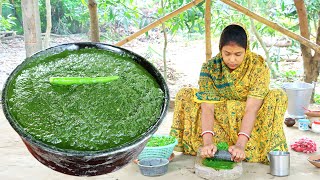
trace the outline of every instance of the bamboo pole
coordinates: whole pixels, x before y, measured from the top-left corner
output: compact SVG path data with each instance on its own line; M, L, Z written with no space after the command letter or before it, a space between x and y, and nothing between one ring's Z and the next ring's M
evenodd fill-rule
M282 27L276 23L275 23L260 16L254 13L248 9L230 0L220 0L223 2L234 8L240 12L272 28L284 34L285 35L289 36L289 37L298 41L302 44L313 49L317 52L320 53L320 46L299 35L296 34Z
M210 29L211 23L211 0L206 0L205 15L205 33L206 49L206 61L210 60L212 55L211 38L211 27Z
M195 0L189 3L184 6L183 6L167 15L159 19L145 27L137 32L133 34L121 41L115 44L116 46L120 46L124 45L124 44L129 42L137 37L154 28L170 19L187 10L195 6L205 0Z

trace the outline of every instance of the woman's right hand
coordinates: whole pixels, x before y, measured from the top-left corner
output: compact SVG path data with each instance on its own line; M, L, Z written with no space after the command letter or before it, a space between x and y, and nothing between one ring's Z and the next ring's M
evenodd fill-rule
M202 158L208 158L213 157L217 150L217 148L214 144L210 143L212 144L207 144L202 147L201 150L201 154L200 154Z

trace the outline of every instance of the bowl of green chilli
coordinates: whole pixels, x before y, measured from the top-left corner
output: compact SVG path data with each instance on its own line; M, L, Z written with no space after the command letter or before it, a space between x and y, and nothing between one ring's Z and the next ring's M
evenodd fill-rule
M4 113L11 126L20 136L31 154L40 162L56 171L75 176L94 176L109 173L117 170L136 159L145 146L149 138L155 133L166 114L169 102L169 93L168 88L161 74L152 64L142 57L128 50L116 46L100 43L72 43L55 46L39 52L24 60L9 76L2 92L2 105Z

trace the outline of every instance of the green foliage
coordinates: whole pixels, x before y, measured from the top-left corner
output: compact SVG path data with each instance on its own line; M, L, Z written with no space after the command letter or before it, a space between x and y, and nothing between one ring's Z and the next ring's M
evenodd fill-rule
M295 5L294 6L294 1L290 0L281 0L281 4L283 4L284 8L283 8L278 12L282 15L286 15L284 16L293 19L297 19L298 17L297 11ZM316 0L304 0L308 14L308 20L318 19L318 15L320 6L320 1Z
M99 9L103 9L105 10L101 15L103 20L100 22L106 30L109 29L123 28L127 34L130 30L130 26L136 27L140 29L148 25L152 22L166 14L175 10L185 4L191 2L191 0L170 0L164 1L164 8L160 8L160 3L155 1L148 1L144 2L142 7L136 1L116 0L110 0L108 1L104 1L99 4ZM185 30L190 33L197 32L204 33L204 10L202 5L199 5L194 8L192 8L168 21L166 23L169 33L173 34L180 30L182 31Z
M193 33L197 32L200 33L204 33L204 8L203 3L201 3L196 6L190 9L189 9L177 16L168 21L167 24L170 30L173 34L177 32L179 30L187 30L188 33ZM165 6L165 12L171 12L186 4L191 2L193 0L173 0L169 1L166 1Z
M60 0L51 0L51 4L52 8L51 10L52 16L52 32L60 34L67 34L74 33L87 32L89 28L89 17L88 8L83 5L81 1L67 0L62 1ZM23 33L22 15L21 4L21 0L9 0L10 4L3 7L4 10L2 14L6 16L11 14L16 19L12 19L14 23L13 24L12 29L18 32L19 35ZM41 29L43 33L46 28L46 11L45 0L39 0L39 10L41 21Z
M314 100L316 104L320 104L320 94L314 94Z
M280 54L280 47L276 48L271 48L269 49L270 59L271 62L274 62L275 67L278 72L279 70Z
M106 38L118 39L146 26L157 19L175 10L192 1L193 0L164 0L164 8L161 8L160 1L150 1L144 0L140 1L134 0L97 0L98 6L99 23L101 31L106 33ZM52 32L62 34L87 32L89 29L89 13L87 5L87 0L63 0L51 0L52 10ZM256 1L251 1L252 5L252 11L256 12L260 15L268 18L283 26L288 28L293 31L298 31L298 20L295 7L292 0L260 0ZM174 34L178 32L197 33L204 34L204 21L205 7L203 2L166 22L166 26L169 33ZM250 27L250 22L248 17L220 1L213 1L211 10L212 14L212 32L214 36L219 36L223 28L227 25L233 22L239 22L248 28ZM3 10L3 14L6 18L11 15L10 23L13 29L22 33L21 0L7 0L9 5L4 5ZM305 0L310 21L318 19L318 15L320 6L320 1L316 0ZM46 13L45 0L39 0L39 7L42 31L44 32L46 25ZM261 35L274 36L278 34L276 31L260 23L256 23L256 28ZM237 3L247 7L247 1L236 0ZM254 48L258 47L258 43L253 43Z
M220 35L222 30L228 25L232 23L239 23L243 24L246 28L249 28L249 24L250 24L249 20L246 16L220 1L214 1L216 2L212 4L212 18L215 20L212 20L212 33L217 36L219 36Z
M143 18L143 14L133 2L134 1L120 0L112 0L104 1L100 0L100 2L98 2L99 13L100 17L99 22L101 29L101 30L105 32L114 39L119 39L123 37L119 34L123 34L124 33L120 31L122 30L126 31L124 35L129 34L130 28L131 27L133 26L137 27L139 23L143 25L149 22L147 20ZM142 18L141 22L138 21Z
M307 3L308 19L317 21L319 19L320 7L320 1L318 0L308 0Z
M271 8L272 16L271 14L271 19L277 22L281 25L288 28L290 30L295 32L299 31L299 23L297 11L293 0L280 0L281 9L279 6L275 6ZM320 11L319 12L320 6L320 1L318 0L304 0L306 7L309 24L310 27L312 21L318 21L319 17L318 15Z
M10 0L5 3L1 4L3 5L2 9L3 7L2 17L6 17L4 21L2 18L1 24L4 23L7 31L9 30L13 30L17 32L18 34L22 34L23 30L22 17L21 7L19 8L17 7L21 6L21 0L17 0L15 4L11 4L12 0ZM7 19L9 18L10 20ZM7 24L9 23L10 25ZM5 21L7 22L4 22Z
M76 33L87 32L89 29L89 12L88 7L83 4L82 1L66 0L63 1L59 0L51 0L51 4L52 8L51 10L52 16L52 32L59 34L71 34ZM42 32L44 32L46 27L46 11L45 0L39 0L39 8L41 20L41 26Z
M286 78L287 83L288 82L292 82L296 80L298 78L297 73L297 72L293 70L288 70L290 71L286 71L280 75L285 78Z
M12 28L15 24L15 22L16 18L10 15L8 15L7 18L0 16L0 31L8 31L12 30Z

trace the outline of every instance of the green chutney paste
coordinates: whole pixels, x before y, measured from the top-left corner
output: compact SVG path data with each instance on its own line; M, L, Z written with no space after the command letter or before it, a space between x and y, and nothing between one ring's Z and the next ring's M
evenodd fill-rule
M228 161L212 158L205 158L202 162L203 165L209 167L210 167L216 170L222 170L233 169L236 163L232 161ZM229 146L226 142L219 142L217 145L217 149L220 150L228 150Z
M81 49L76 51L66 51L50 56L40 56L30 63L26 64L15 76L9 85L8 98L9 111L14 118L17 124L28 134L34 138L50 146L62 149L81 151L99 151L121 146L138 139L152 127L160 116L162 105L164 101L164 94L156 80L141 66L129 57L124 56L108 51L96 49ZM119 79L113 81L108 83L103 83L76 85L53 85L49 83L49 77L106 77L109 76L119 76Z

